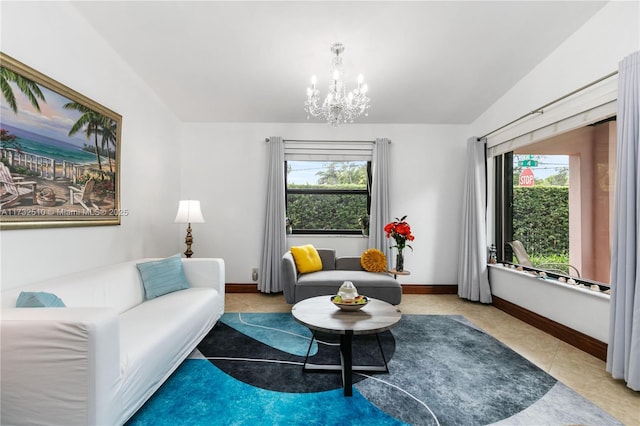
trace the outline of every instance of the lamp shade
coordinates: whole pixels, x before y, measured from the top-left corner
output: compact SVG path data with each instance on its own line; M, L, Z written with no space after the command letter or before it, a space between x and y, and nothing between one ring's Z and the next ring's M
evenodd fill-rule
M175 220L175 223L205 223L200 207L200 200L182 200L179 202L179 206Z

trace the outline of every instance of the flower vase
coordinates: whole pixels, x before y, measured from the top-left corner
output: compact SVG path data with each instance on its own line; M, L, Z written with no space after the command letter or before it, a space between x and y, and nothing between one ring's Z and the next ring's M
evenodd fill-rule
M404 270L404 259L402 251L398 251L397 255L396 256L396 263L395 270L398 272L403 272Z

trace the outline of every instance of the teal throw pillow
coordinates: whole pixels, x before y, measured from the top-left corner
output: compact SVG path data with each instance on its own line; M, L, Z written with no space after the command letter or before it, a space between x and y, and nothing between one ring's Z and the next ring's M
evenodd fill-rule
M18 297L16 303L16 307L65 307L65 305L61 299L54 294L45 292L26 292L22 291Z
M184 273L181 256L178 254L161 260L157 260L136 264L141 276L145 292L146 299L152 299L163 295L169 293L189 288L188 282Z

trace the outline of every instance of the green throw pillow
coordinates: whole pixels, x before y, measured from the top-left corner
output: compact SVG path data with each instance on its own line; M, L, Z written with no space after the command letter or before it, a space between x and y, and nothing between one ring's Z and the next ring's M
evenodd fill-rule
M141 276L145 292L145 299L151 299L173 292L189 288L188 282L184 273L181 256L178 254L161 260L157 260L136 264Z
M16 303L16 307L65 307L65 305L59 297L54 294L45 292L26 292L22 291L18 297Z

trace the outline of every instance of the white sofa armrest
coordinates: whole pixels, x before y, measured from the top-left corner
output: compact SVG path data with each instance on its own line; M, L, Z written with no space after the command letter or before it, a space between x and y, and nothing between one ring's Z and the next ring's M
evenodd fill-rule
M114 424L121 409L121 402L117 397L121 379L119 345L119 322L117 313L113 308L26 308L4 309L0 320L1 358L1 416L3 424L39 424L91 425Z
M217 289L219 293L224 295L225 291L225 267L224 260L220 258L183 258L182 261L186 277L192 287L205 287Z

